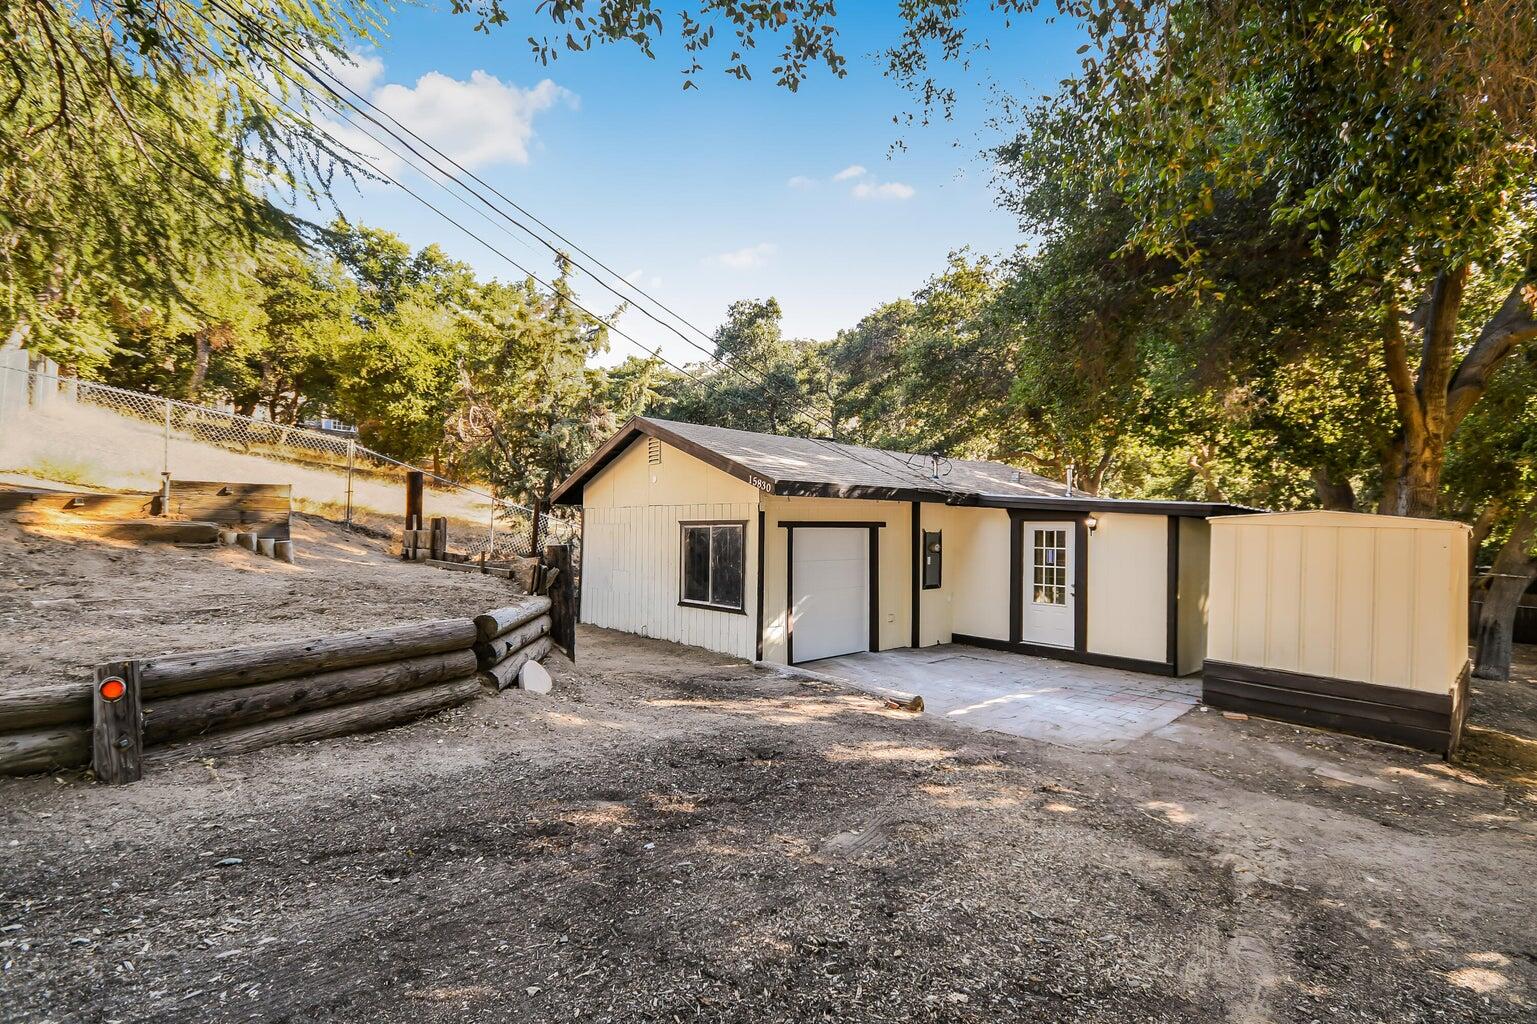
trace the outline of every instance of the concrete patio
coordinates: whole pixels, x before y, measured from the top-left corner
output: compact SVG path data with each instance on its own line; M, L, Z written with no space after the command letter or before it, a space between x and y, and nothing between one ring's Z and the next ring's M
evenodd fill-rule
M954 644L845 655L799 666L870 689L889 689L922 695L926 713L982 730L992 730L1073 747L1092 749L1117 749L1171 723L1199 703L1200 677L1175 679Z

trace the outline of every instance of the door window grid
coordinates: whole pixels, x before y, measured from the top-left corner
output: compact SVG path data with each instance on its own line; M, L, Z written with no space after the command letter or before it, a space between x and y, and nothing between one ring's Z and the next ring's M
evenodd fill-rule
M1064 606L1067 602L1067 566L1066 531L1062 529L1033 529L1033 604Z

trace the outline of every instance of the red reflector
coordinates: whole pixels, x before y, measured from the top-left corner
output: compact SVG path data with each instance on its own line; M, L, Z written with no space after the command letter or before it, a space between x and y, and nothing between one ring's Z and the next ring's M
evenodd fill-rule
M126 686L123 680L119 678L113 677L102 682L99 688L100 695L107 701L117 701L126 694Z

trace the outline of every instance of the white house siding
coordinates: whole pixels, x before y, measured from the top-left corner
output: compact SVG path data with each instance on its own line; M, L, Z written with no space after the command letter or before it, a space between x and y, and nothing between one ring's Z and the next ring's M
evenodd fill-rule
M911 504L903 501L877 501L854 499L810 498L763 495L762 503L766 513L763 660L783 664L787 659L787 530L779 524L794 521L879 522L886 524L879 529L879 637L881 650L910 646L911 568Z
M738 657L753 658L756 644L757 538L758 490L670 446L659 445L660 462L652 465L644 439L635 443L584 486L583 580L581 622L687 644ZM745 522L744 614L679 605L681 522L713 520Z
M1006 510L977 508L951 508L944 542L946 586L950 596L950 628L953 633L1005 641L1009 640L1010 582L1010 517Z
M1162 663L1167 659L1168 524L1167 516L1124 513L1097 513L1098 524L1088 541L1088 565L1087 652Z
M1339 512L1317 511L1224 517L1212 523L1210 659L1311 675L1447 693L1467 660L1468 527L1457 523Z

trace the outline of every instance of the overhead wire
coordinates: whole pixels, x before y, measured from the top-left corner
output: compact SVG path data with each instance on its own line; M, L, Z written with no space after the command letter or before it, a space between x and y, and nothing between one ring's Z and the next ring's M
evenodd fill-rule
M360 125L344 112L338 111L348 124L426 177L437 175L473 196L488 208L563 259L581 269L599 285L623 301L631 302L624 294L571 256L507 213L453 173L442 166L338 91L330 82L335 81L370 108L377 111L462 173L466 174L559 239L569 244L632 290L654 303L705 338L710 336L660 301L625 280L605 264L519 205L386 112L381 110L327 69L317 66L302 54L272 38L265 28L243 12L233 10L220 0L206 0L240 25L257 34L285 55L335 101L356 112L431 168L430 172ZM382 168L374 161L337 138L301 110L290 110L293 114L342 149L352 152L382 179L392 184L529 277L552 291L555 287L463 225ZM774 390L765 376L754 378L734 363L704 348L640 305L635 308L726 369L752 384L765 389L771 397L785 401L793 412L807 413L807 406L797 407L782 394ZM720 382L706 382L684 367L661 355L660 350L648 347L576 300L570 297L572 304L603 325L612 333L636 346L720 398ZM822 438L810 437L816 442L879 472L890 472L862 457L850 446ZM280 75L304 95L314 98L313 90L280 67L269 65L272 71ZM282 105L288 103L243 69L238 69L240 74ZM500 226L452 189L443 190L494 226ZM217 31L230 31L230 27L221 25L197 6L187 6ZM218 60L202 43L187 35L188 40ZM813 409L810 414L811 422L816 423L821 414ZM833 430L831 420L824 417L820 421ZM897 461L891 453L873 449ZM915 477L919 475L908 465L907 470Z

